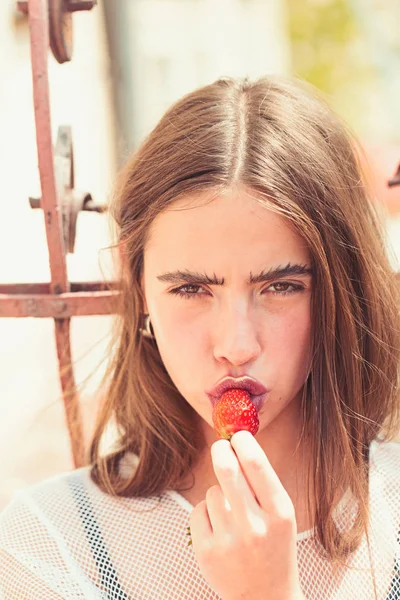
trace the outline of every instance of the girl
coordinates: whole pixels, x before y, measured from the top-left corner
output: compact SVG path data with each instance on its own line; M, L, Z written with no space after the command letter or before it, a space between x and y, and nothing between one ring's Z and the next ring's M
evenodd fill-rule
M400 552L400 445L395 440L400 430L398 370L400 352L397 293L377 217L361 174L354 141L322 101L305 84L270 77L254 82L223 79L183 97L165 115L126 166L117 183L113 208L121 257L122 302L115 348L112 352L107 384L86 467L58 476L19 492L3 513L0 525L0 589L5 599L224 600L301 600L400 599L397 571ZM230 439L221 439L213 417L225 391L248 393L259 424L254 436L243 423ZM105 453L101 443L113 425L115 446ZM188 545L187 530L190 526L192 545Z

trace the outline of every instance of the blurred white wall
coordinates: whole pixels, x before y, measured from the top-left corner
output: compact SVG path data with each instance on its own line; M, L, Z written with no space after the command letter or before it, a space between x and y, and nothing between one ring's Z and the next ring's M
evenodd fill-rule
M130 48L130 73L128 78L133 88L133 110L131 114L135 141L140 141L156 123L163 113L172 103L183 95L222 76L235 76L255 78L270 73L290 73L290 50L284 0L134 0L117 0L117 4L123 8L127 16L126 38Z
M72 467L60 396L52 319L4 319L0 323L0 507L6 502L14 489L59 471ZM0 282L44 282L50 279L43 215L41 210L31 210L28 201L29 196L40 196L32 91L28 19L17 13L15 0L3 0L0 4L0 243ZM60 66L49 53L49 69L53 139L59 125L71 125L74 143L76 187L91 192L96 201L105 202L114 177L116 161L114 142L115 137L111 99L110 67L108 63L101 6L89 12L74 14L74 55L71 62ZM109 243L107 217L96 213L83 213L79 215L75 254L68 257L69 276L71 281L103 279L98 256L100 249ZM72 319L72 337L77 379L81 381L95 367L102 355L110 324L111 317L90 317ZM87 423L92 421L93 407L83 399ZM94 379L88 390L94 389ZM103 265L107 274L106 260Z

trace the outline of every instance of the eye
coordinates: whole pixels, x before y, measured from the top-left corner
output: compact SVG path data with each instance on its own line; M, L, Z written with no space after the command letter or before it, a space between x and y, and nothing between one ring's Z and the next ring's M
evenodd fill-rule
M262 291L270 291L272 294L282 296L297 293L305 290L304 286L301 284L297 284L289 282L281 281L283 282L276 282L270 285Z
M196 296L199 296L206 292L204 290L200 285L194 284L186 284L171 290L170 289L169 293L175 295L188 299L192 298Z
M298 293L304 291L305 287L301 284L298 284L291 282L282 281L271 284L266 288L264 288L263 292L268 292L271 294L278 296L283 296ZM203 287L197 284L185 284L177 288L172 289L168 293L188 299L202 296L208 293Z

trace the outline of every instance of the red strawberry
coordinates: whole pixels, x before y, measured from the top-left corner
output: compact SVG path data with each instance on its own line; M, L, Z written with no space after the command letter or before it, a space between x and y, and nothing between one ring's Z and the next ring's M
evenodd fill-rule
M257 432L259 427L259 420L257 411L251 400L250 394L244 390L235 388L228 390L222 394L214 408L213 413L213 419L214 427L221 439L230 439L235 432L242 430L250 431L254 436Z

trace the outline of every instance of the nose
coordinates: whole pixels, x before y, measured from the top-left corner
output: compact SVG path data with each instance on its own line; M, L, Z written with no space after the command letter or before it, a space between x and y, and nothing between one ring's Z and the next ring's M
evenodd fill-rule
M244 304L224 308L219 314L217 322L214 329L214 356L217 361L222 362L228 362L235 366L239 366L249 363L254 362L261 353L261 347L254 318L249 313L248 305Z

